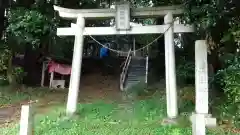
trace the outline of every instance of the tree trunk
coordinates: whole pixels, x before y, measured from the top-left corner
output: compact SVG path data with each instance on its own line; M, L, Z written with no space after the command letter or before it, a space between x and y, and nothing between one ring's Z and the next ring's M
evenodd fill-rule
M0 39L3 35L3 34L5 26L4 24L5 20L4 14L5 10L5 8L1 6L0 9Z
M8 61L7 77L7 78L10 85L11 86L16 86L17 82L16 84L16 80L13 74L13 67L12 62L13 54L11 53L9 58Z
M25 49L24 62L24 70L27 74L24 78L24 84L33 86L36 85L37 79L40 79L35 77L38 77L34 75L38 74L36 72L36 70L37 66L36 68L37 59L36 58L38 54L37 55L35 50L34 52L32 45L31 44L27 44Z

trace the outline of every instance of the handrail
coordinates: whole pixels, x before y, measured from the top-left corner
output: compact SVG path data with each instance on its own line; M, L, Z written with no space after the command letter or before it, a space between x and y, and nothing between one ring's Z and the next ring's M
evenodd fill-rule
M132 55L132 50L130 49L127 56L126 60L125 60L121 75L120 76L120 90L124 91L122 90L124 90L123 86L125 82L126 77L128 70L128 68L130 64L132 56L131 53Z
M148 81L148 75L149 61L149 57L150 56L146 55L146 60L145 67L146 65L145 70L146 70L145 73L145 82L147 85Z

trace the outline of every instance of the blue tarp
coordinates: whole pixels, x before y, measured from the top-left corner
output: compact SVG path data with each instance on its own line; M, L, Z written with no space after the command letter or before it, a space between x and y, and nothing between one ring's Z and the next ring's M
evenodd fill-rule
M100 49L100 58L107 57L109 52L108 53L109 50L107 48L103 47Z

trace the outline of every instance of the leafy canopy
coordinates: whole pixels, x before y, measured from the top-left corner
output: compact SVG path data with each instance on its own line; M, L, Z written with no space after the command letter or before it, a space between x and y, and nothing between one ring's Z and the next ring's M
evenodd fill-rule
M11 10L10 14L8 18L9 26L8 24L7 30L8 34L12 37L20 44L31 44L34 46L36 46L40 44L42 39L50 32L50 23L46 16L35 10L30 10L22 8L19 8Z

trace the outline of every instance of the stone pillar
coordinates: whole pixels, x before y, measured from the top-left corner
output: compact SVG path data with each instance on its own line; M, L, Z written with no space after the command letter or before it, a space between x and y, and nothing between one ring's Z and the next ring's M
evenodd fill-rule
M207 114L208 114L208 70L207 53L207 45L205 40L197 40L195 44L195 77L196 95L196 107L195 109L196 113Z
M193 135L206 135L206 127L215 127L216 125L216 120L215 118L211 118L211 116L212 115L208 114L209 109L208 104L208 95L209 97L208 90L208 71L207 52L207 45L206 40L199 40L195 42L195 79L196 95L195 108L196 114L193 113L192 118L191 116L192 126L192 131Z
M207 55L207 45L205 40L197 40L195 43L195 84L196 90L195 94L196 99L195 110L196 114L194 114L194 120L192 124L192 131L193 135L206 135L206 130L205 117L208 113L208 74Z
M85 25L85 20L82 16L78 16L77 21L76 27L76 31L74 47L72 64L72 68L70 81L68 97L67 106L66 114L71 116L72 115L76 112L78 100L78 95L80 83L81 70L82 60L83 46L84 38L83 34Z
M178 114L177 99L177 95L176 80L176 76L175 61L174 34L173 25L171 28L170 26L172 25L173 21L173 17L172 13L168 13L164 18L165 28L167 30L164 35L165 39L165 62L166 86L167 104L167 114L169 118L176 118Z

